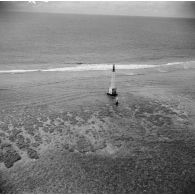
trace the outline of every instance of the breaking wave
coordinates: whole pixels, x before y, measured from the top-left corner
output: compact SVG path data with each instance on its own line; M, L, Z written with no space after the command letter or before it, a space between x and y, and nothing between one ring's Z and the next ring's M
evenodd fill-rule
M57 68L39 69L26 69L6 70L0 70L0 74L6 73L9 74L25 73L34 72L63 72L70 71L68 72L79 71L95 71L102 70L100 71L109 70L112 68L112 64L84 64L80 63L80 65L64 67ZM157 65L147 64L115 64L117 70L128 70L143 69L161 67L163 67L177 65L182 65L182 64L186 66L187 65L190 63L190 64L194 61L191 61L187 62L175 62L164 64Z

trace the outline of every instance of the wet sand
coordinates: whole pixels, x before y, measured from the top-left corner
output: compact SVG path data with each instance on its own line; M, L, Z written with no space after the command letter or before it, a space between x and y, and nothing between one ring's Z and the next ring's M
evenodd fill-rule
M1 74L0 79L0 168L0 187L2 193L195 193L195 187L195 155L195 69L177 68L168 67L145 70L122 70L117 72L117 84L119 95L119 107L115 106L114 99L105 96L110 82L110 72L106 71L29 73L21 74Z

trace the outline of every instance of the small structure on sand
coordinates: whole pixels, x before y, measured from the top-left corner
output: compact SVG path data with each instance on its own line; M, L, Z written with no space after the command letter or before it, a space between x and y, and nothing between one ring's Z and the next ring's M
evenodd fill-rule
M118 94L117 93L117 89L115 85L115 65L113 65L112 71L111 82L111 86L110 84L109 90L107 94L108 95L113 96L117 96Z

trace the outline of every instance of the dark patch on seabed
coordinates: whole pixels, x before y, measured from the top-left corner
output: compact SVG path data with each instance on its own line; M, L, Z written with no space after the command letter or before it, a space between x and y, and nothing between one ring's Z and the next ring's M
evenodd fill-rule
M25 151L30 159L38 159L39 157L38 151L44 143L50 144L52 137L56 137L60 138L64 136L68 139L64 140L65 144L65 147L71 151L78 151L83 153L105 148L108 136L112 138L112 145L116 145L118 147L126 142L135 140L135 134L138 139L151 139L155 141L164 140L171 141L177 136L183 136L180 130L184 131L189 128L189 120L186 112L178 108L178 105L169 105L164 103L136 97L136 99L132 99L131 104L118 108L112 105L100 105L93 108L81 108L76 112L64 112L56 113L49 110L47 106L23 107L7 110L1 110L0 133L0 144L1 148L0 153L0 162L3 162L7 168L11 167L17 161L21 159L20 153ZM132 135L127 129L131 129ZM120 131L116 129L120 127Z

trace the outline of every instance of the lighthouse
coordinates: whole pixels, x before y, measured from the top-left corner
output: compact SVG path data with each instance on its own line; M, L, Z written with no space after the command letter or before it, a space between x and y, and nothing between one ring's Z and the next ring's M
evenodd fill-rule
M113 65L112 71L111 82L111 86L110 84L109 90L107 94L108 95L113 96L117 96L118 94L117 93L117 89L115 85L115 65Z

